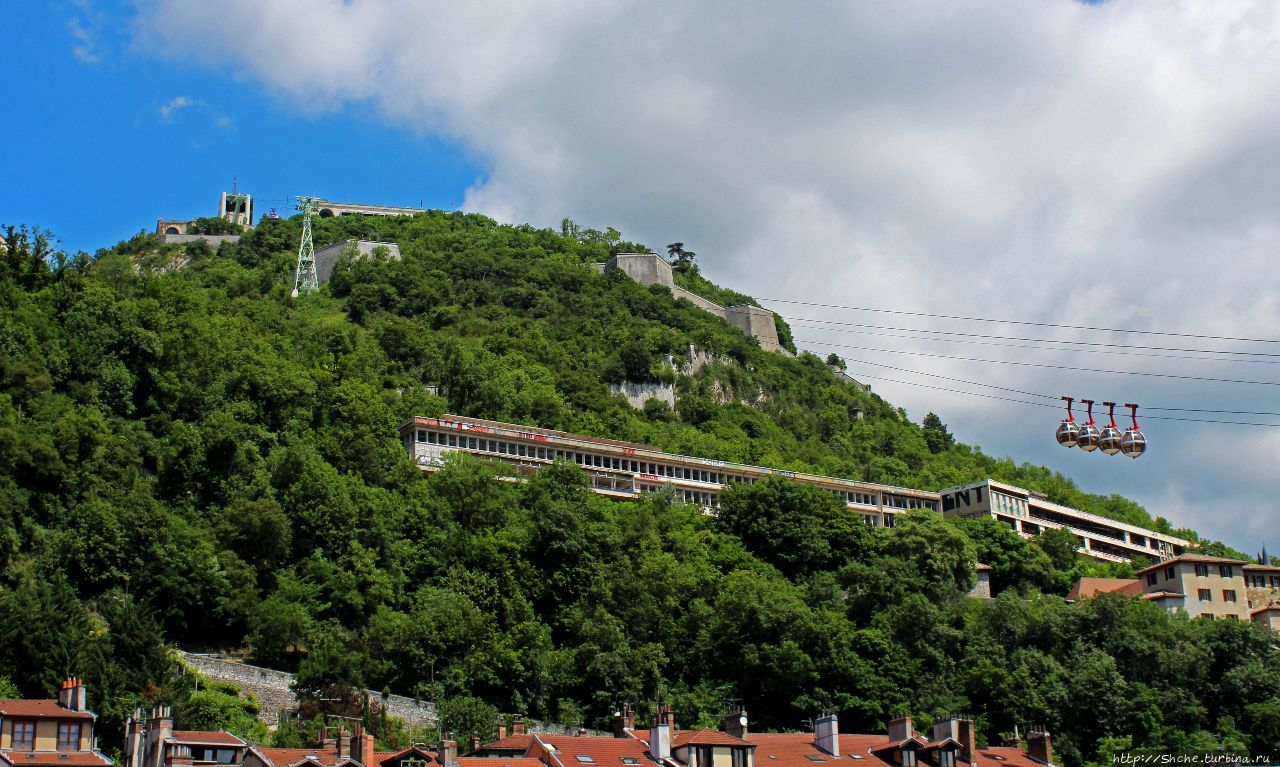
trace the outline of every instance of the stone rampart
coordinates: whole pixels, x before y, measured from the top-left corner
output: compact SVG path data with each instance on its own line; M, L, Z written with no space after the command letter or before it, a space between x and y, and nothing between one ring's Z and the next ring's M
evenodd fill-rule
M678 299L683 299L689 301L699 308L710 313L723 318L726 318L726 309L719 305L692 292L680 286L674 286L671 288L674 296Z
M252 693L260 705L259 717L273 727L279 723L282 713L297 710L298 701L291 688L294 676L289 673L256 666L214 655L180 652L182 661L209 679L231 683L240 688L242 694ZM434 727L438 720L435 704L399 695L384 696L379 691L366 690L371 699L385 704L389 716L402 720L408 728Z

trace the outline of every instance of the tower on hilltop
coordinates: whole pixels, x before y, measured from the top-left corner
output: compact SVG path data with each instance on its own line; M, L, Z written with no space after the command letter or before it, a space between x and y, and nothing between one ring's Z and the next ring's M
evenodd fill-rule
M303 227L295 275L295 284L291 295L296 298L300 293L318 289L319 285L315 259L315 251L312 233L312 217L317 213L319 198L299 196L296 208L303 213Z

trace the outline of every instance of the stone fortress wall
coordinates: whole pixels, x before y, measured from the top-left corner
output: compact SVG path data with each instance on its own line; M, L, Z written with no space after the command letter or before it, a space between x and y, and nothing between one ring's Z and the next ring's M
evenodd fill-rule
M671 266L661 257L654 253L619 253L605 264L598 266L602 270L618 270L624 272L635 281L643 285L660 284L670 289L676 298L687 300L705 311L720 316L745 333L756 338L765 351L786 351L779 342L773 313L768 310L747 304L738 304L726 308L675 285Z
M298 700L292 690L293 674L248 664L226 656L178 651L182 661L208 679L235 684L243 695L252 694L260 706L259 718L272 727L277 726L281 719L298 708ZM435 703L393 694L384 697L380 691L366 690L371 700L385 703L389 717L400 719L408 728L429 728L437 726L439 722ZM531 720L525 724L530 733L557 735L602 735L602 732Z

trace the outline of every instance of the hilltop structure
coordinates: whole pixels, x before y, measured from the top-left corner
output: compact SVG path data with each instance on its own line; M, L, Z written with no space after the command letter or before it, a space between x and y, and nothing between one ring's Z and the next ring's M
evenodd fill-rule
M516 478L526 477L560 457L577 463L587 473L592 491L606 496L627 499L670 487L681 500L711 509L718 505L718 494L730 483L752 483L773 475L816 486L841 498L871 526L892 527L898 515L913 509L931 509L947 516L991 515L1028 538L1047 528L1067 528L1079 537L1081 553L1102 561L1131 561L1134 556L1165 558L1176 556L1192 545L1189 541L1049 502L1028 490L988 480L973 486L939 492L878 484L667 453L656 447L486 420L444 415L438 419L416 417L398 427L406 451L423 472L439 469L444 454L462 452L507 464Z
M254 212L252 196L244 193L223 191L220 196L215 217L248 229L254 226ZM156 232L164 243L183 243L198 239L213 240L215 246L223 241L238 241L239 235L208 235L194 234L189 231L195 224L196 219L179 220L157 219Z
M600 271L612 270L621 271L640 284L647 285L659 284L668 288L677 299L683 299L708 312L724 319L734 326L756 339L764 351L782 351L789 354L779 341L773 312L750 304L739 304L723 307L675 284L672 268L666 260L654 253L619 253L606 263L593 265Z

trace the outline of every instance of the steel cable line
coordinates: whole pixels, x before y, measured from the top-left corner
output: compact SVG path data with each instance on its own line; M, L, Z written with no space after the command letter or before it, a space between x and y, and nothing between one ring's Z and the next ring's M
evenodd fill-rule
M1048 407L1061 408L1059 396L1026 391L911 369L863 360L848 359L847 362L878 367L975 386L1052 400L1054 404L1029 402L987 394L937 387L919 382L899 381L895 382L954 392L1024 403L1042 405ZM1144 406L1142 411L1203 413L1214 414L1273 416L1280 417L1280 412L1268 411L1253 411ZM890 381L897 380L868 375L863 375L867 378Z
M776 298L757 298L761 301L824 308L881 313L929 318L1016 325L1107 332L1217 340L1280 344L1280 339L1265 339L1175 332L1101 327L1030 321L986 318L878 308L836 305Z
M936 390L986 398L996 400L1015 403L1055 409L1059 409L1060 406L1048 403L1034 402L978 392L972 392L927 384L920 382L906 381L879 376L862 374L858 377L869 379L914 386ZM1243 422L1226 420L1185 418L1153 415L1144 415L1144 420L1155 420L1213 424L1254 426L1280 428L1280 423ZM1154 408L1143 408L1149 410Z
M1280 358L1280 353L1153 346L1026 337L1020 336L1007 336L927 329L923 328L906 328L810 318L791 317L783 316L788 322L808 322L847 327L910 332L974 338L1042 343L1156 351L1184 352L1252 357Z
M1129 351L1121 349L1058 349L1030 344L1004 343L956 338L936 338L869 331L842 331L847 333L854 332L860 335L916 340L1011 348L1031 349L1035 350L1120 355L1161 359L1175 359L1218 362L1241 363L1280 364L1280 359L1237 359L1218 357L1176 354L1159 354L1147 352ZM835 330L832 328L799 324L792 326L808 330ZM1279 357L1280 355L1266 355Z
M1099 369L1007 360L998 360L919 352L914 352L892 349L882 349L829 342L796 339L798 343L813 344L820 346L830 346L882 353L905 354L915 356L985 363L1097 373L1154 377L1247 385L1280 386L1280 382L1255 381L1240 379L1230 379L1139 371L1130 371Z

